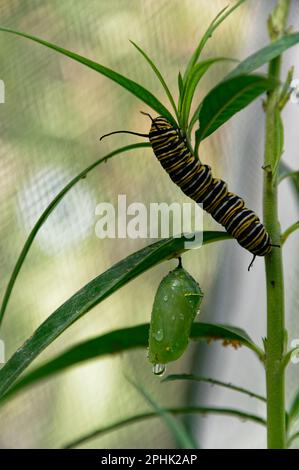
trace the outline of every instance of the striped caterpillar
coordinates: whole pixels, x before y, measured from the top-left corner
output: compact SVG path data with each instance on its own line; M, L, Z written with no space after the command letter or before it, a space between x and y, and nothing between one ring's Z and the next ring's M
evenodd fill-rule
M152 122L149 134L142 134L129 131L117 131L104 135L102 138L115 133L128 133L149 138L154 154L173 182L188 196L196 202L203 204L203 208L235 238L242 247L246 249L254 255L253 259L249 266L249 270L256 256L264 256L271 252L272 246L280 246L272 244L268 233L256 214L246 207L242 198L228 191L227 185L223 180L213 177L210 166L201 163L190 151L185 140L182 135L180 129L175 128L167 119L161 116L154 119L147 113L142 113L149 116Z

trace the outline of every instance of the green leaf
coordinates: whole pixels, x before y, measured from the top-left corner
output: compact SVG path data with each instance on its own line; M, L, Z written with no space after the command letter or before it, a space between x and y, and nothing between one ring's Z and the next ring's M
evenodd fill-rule
M157 368L160 375L166 364L178 360L188 347L191 329L192 325L199 310L204 295L197 281L180 265L163 277L156 291L152 308L151 313L148 354L148 361L153 364L155 369Z
M191 339L199 340L204 338L210 340L212 339L217 340L223 340L225 346L230 344L233 346L238 347L238 345L243 345L247 347L256 353L261 360L264 360L264 352L257 346L243 329L236 327L228 325L221 324L199 323L198 324L194 323L191 332ZM195 325L200 325L200 328L194 329Z
M282 369L285 369L293 357L296 358L298 357L299 353L299 347L293 347L285 353L282 359L281 364Z
M181 101L184 90L184 85L181 73L180 71L178 74L178 84L179 94L178 105L178 109L182 108L181 107Z
M26 374L23 378L21 378L15 386L11 388L5 397L9 397L19 391L28 386L41 381L59 373L69 368L88 361L101 358L110 355L138 348L146 348L148 344L149 323L112 331L97 337L86 340L74 346Z
M192 117L188 126L188 135L191 135L191 132L194 126L199 118L200 111L202 107L203 103L204 102L200 102L195 111ZM197 129L195 133L195 137L197 140L196 144L198 149L199 146L200 140L200 138L198 133L199 131L199 129ZM196 135L197 133L197 137Z
M196 449L197 445L192 436L189 435L181 422L177 421L168 410L162 407L156 402L145 388L141 385L136 383L130 379L128 379L130 383L134 386L145 399L149 404L157 416L160 416L165 423L168 428L173 436L177 445L181 449Z
M180 97L183 93L184 86L182 76L180 71L178 74L178 86Z
M267 90L274 88L274 82L264 77L257 75L245 75L232 78L224 82L219 83L216 87L212 89L204 99L199 114L200 127L199 130L200 139L202 140L211 134L228 120L235 114L250 104L255 99Z
M289 178L295 194L297 202L299 203L299 171L297 170L295 171L290 168L285 162L281 161L279 162L278 173L278 183L281 183L285 178Z
M172 124L176 125L176 121L167 109L154 95L142 86L130 79L102 65L76 53L32 35L5 27L0 27L0 31L11 33L31 40L58 52L86 66L109 78L116 83L126 89L149 106L159 114L167 118Z
M291 84L292 84L294 72L294 66L292 66L288 71L286 79L283 84L280 94L279 98L278 107L279 110L282 111L288 102L294 90Z
M117 263L105 272L94 279L87 284L70 298L54 312L51 316L47 318L33 334L13 355L0 371L0 398L4 395L14 382L36 357L66 329L83 315L91 309L131 280L155 265L169 258L174 257L186 250L185 245L187 240L184 238L172 238L159 241L140 250ZM204 232L203 239L204 244L231 238L226 232Z
M178 118L178 113L175 102L171 93L162 75L159 70L155 64L143 50L136 44L132 41L130 39L130 41L135 48L139 51L149 64L154 72L158 78L164 89L175 112L175 113Z
M100 358L104 356L121 352L137 348L145 348L148 346L149 330L149 323L123 329L112 331L100 336L86 340L76 345L31 371L18 381L15 386L11 388L5 396L5 399L28 386L41 381L59 373L69 368L88 361ZM263 359L263 352L259 348L250 338L244 330L219 324L210 324L199 322L201 323L193 323L191 330L190 338L194 340L221 340L228 343L234 341L233 345L239 343L249 348L257 354L260 359Z
M185 72L183 80L186 84L190 72L193 67L197 62L205 45L214 32L228 16L246 0L240 0L228 10L228 6L224 7L216 16L212 21L208 28L201 39L196 49L190 59Z
M174 415L197 414L215 414L235 417L244 420L249 420L259 424L266 425L265 419L259 416L231 408L188 406L190 407L172 408L165 408L166 411ZM76 447L91 439L97 438L110 432L140 421L156 417L156 413L152 412L148 412L135 415L122 420L117 421L107 426L98 428L65 445L64 448L71 448Z
M194 381L199 382L208 383L212 385L217 385L240 393L245 394L253 398L255 398L261 401L266 402L266 398L253 392L242 387L237 386L233 384L224 382L219 380L208 377L199 376L191 374L172 374L163 379L162 382L181 381Z
M293 33L278 40L268 45L251 55L239 64L238 66L225 76L224 80L230 79L237 76L251 73L259 68L263 65L269 63L273 59L280 55L289 48L293 46L299 42L299 33Z
M298 418L299 412L299 392L297 392L293 400L289 410L289 426Z
M283 161L281 161L279 165L278 177L278 181L279 183L285 179L285 178L290 177L295 180L295 181L298 185L298 192L299 190L299 171L297 170L293 170Z
M37 234L49 216L59 203L70 190L76 184L82 179L85 178L88 173L97 167L102 163L104 163L115 156L128 151L147 147L151 147L151 143L137 143L116 149L116 150L97 160L81 172L68 183L55 197L47 207L36 222L27 239L17 260L5 291L0 311L0 325L1 325L7 306L10 297L14 286L20 271L32 244Z
M183 91L180 102L179 114L180 118L179 119L181 128L186 129L187 127L190 110L194 94L198 84L200 80L208 70L210 66L218 62L223 61L234 61L234 59L227 58L223 57L213 58L206 60L194 65L190 71L188 77L184 86Z

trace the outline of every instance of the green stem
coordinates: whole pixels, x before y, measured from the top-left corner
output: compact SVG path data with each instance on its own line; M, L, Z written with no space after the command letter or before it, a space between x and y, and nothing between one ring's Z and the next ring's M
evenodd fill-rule
M286 444L285 402L285 383L284 368L280 366L283 359L285 338L284 309L284 289L282 259L282 250L278 248L273 248L271 253L265 257L267 297L267 329L266 352L267 415L267 432L268 448L285 448ZM269 92L265 105L266 123L265 147L264 168L265 168L263 206L264 204L264 224L269 233L274 244L279 244L281 235L278 217L277 198L277 173L272 171L273 155L276 155L279 144L276 131L276 124L275 120L276 112L279 108L279 88ZM278 0L277 5L269 19L269 33L272 41L284 35L290 0ZM280 80L281 58L279 55L269 63L269 76Z
M267 394L267 416L268 448L285 448L285 408L284 385L284 369L280 367L284 352L284 295L282 261L281 250L273 248L272 253L265 258L266 271L267 299L267 330L266 353L266 372ZM272 184L272 180L271 175L266 174L264 184L264 223L273 241L277 241L280 237L280 230L277 215L277 186Z

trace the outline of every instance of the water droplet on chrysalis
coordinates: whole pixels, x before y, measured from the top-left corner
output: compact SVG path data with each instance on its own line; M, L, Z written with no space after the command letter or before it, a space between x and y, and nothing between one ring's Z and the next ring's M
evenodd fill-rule
M162 341L164 334L163 336L163 332L162 330L158 330L154 335L154 338L158 341Z
M176 287L178 287L180 283L180 281L176 279L172 282L171 287L172 290L176 289Z
M166 370L166 365L164 364L155 364L152 369L153 373L156 375L160 376L164 374Z

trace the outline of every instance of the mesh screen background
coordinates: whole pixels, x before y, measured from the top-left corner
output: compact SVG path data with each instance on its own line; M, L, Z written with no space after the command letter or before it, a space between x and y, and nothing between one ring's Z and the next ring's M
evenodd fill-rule
M5 84L5 104L1 104L0 189L1 218L0 229L1 289L3 293L17 257L30 230L44 208L65 183L99 157L118 147L137 140L131 136L115 136L100 143L99 136L114 129L126 128L144 132L148 131L148 120L139 113L140 109L148 111L136 98L92 70L30 41L1 33L1 78ZM95 235L95 205L102 201L117 203L117 194L126 194L129 201L154 202L188 201L161 170L149 149L119 156L92 172L73 189L46 222L33 245L10 300L1 336L5 341L7 359L58 306L90 280L119 260L150 242L145 240L98 240ZM172 90L177 90L177 72L184 67L196 43L213 17L227 4L227 0L158 0L90 0L83 2L78 0L0 1L1 24L39 36L108 66L146 86L167 105L163 92L147 65L130 43L129 38L141 45L160 66ZM0 447L5 448L58 447L86 432L148 408L145 402L125 379L124 373L137 377L162 405L184 404L191 397L194 402L233 405L263 413L258 404L229 392L201 387L189 389L183 384L161 384L152 374L144 351L136 351L82 365L23 392L0 409L1 425ZM206 295L201 314L203 321L219 321L244 327L259 342L261 332L265 333L265 301L260 285L263 281L263 263L259 259L249 277L246 270L251 256L232 241L185 254L184 265L199 281ZM260 100L253 104L201 145L204 158L234 191L243 196L249 206L261 213L263 134L263 114ZM114 329L149 321L153 297L161 279L176 263L170 260L144 274L106 300L73 325L34 362L35 366L82 340ZM225 56L242 58L268 42L264 23L274 3L251 0L222 25L205 49L203 57ZM191 372L196 370L264 392L263 368L257 366L248 351L234 352L215 345L190 349L183 359L168 368L169 372ZM255 425L215 416L191 421L201 447L265 447L265 431ZM149 420L114 432L91 441L84 446L104 448L175 447L168 431L159 420ZM285 248L287 322L292 338L299 338L297 315L298 239L294 234ZM284 114L286 161L294 166L298 163L296 152L298 107L290 104ZM298 216L298 210L286 181L281 188L281 212L283 229ZM202 82L198 99L228 70L228 64L216 66ZM295 365L288 370L288 399L299 385ZM298 47L286 53L284 70L297 61ZM290 16L294 29L298 29L299 16L296 1ZM204 228L220 228L207 215Z

